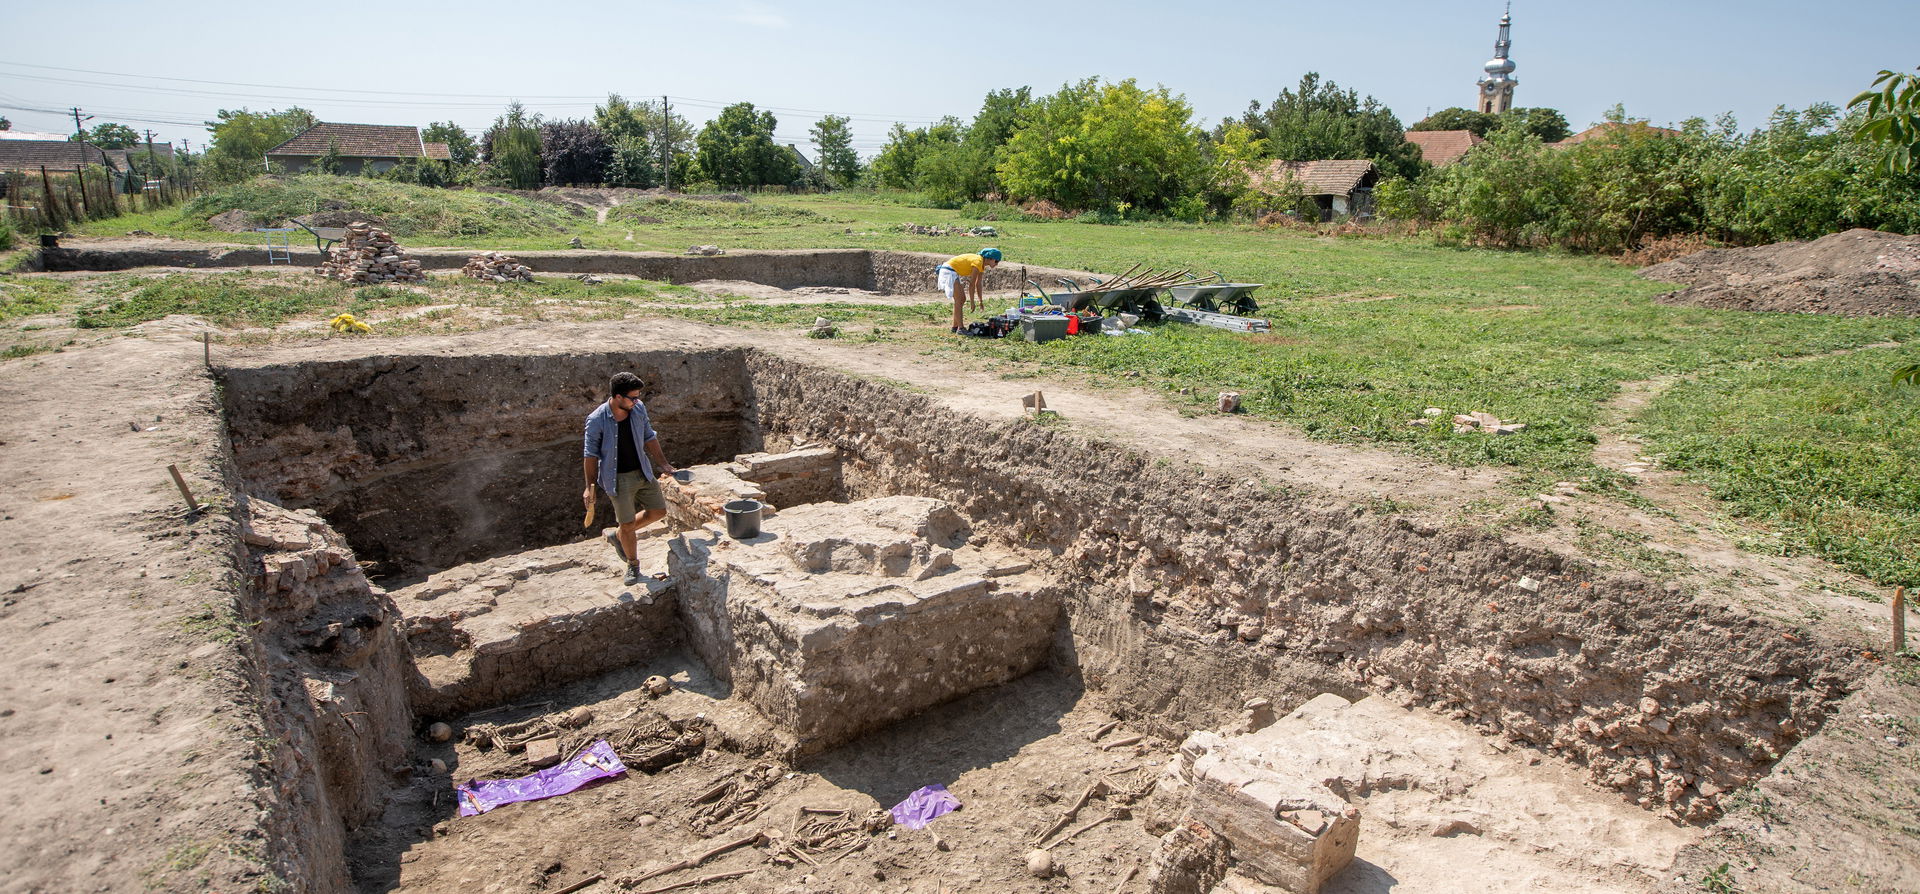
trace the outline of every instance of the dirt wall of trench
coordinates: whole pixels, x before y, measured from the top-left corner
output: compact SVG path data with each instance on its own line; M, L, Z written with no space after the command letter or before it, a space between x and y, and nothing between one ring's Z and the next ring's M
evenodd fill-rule
M922 397L754 353L749 358L753 413L763 432L836 445L845 455L849 497L905 493L948 499L987 530L1057 551L1070 621L1062 659L1128 710L1153 716L1173 731L1216 725L1252 695L1271 697L1287 709L1320 691L1384 696L1448 713L1486 732L1557 754L1647 807L1699 822L1717 815L1720 794L1760 776L1792 745L1816 729L1863 673L1853 650L1625 573L1613 573L1553 552L1517 546L1486 532L1439 529L1253 481L1197 476L1054 427L984 421L948 412Z
M338 361L227 367L221 371L231 441L248 492L321 513L354 546L363 561L379 562L384 571L434 569L576 538L581 530L581 438L585 416L604 399L611 372L630 369L643 379L653 425L679 463L726 461L742 450L744 381L736 352L603 353L532 357L506 356L435 357L386 355ZM601 518L611 518L610 504L601 496Z

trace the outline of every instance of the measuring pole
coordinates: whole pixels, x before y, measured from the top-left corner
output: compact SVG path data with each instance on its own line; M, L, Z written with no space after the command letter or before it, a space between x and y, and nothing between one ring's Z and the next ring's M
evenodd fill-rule
M670 192L671 145L672 141L671 128L671 114L667 96L663 94L662 99L663 120L662 125L662 138L663 192Z

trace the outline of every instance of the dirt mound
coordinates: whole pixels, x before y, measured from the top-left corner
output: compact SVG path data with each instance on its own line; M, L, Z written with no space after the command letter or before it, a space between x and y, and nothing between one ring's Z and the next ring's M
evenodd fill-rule
M1638 274L1649 279L1686 285L1685 289L1659 297L1661 303L1743 310L1871 316L1920 316L1920 238L1856 228L1808 242L1789 242L1738 249L1710 249L1640 270Z
M247 232L263 225L259 218L250 212L240 209L233 209L211 216L207 222L208 226L216 230L233 233Z

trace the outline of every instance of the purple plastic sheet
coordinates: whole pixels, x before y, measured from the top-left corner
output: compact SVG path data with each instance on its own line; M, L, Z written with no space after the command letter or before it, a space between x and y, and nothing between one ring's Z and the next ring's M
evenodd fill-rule
M961 807L961 803L940 784L931 784L915 791L902 801L892 807L890 812L895 822L915 830L923 828L936 818Z
M470 781L456 787L460 816L475 816L506 804L547 798L570 793L595 780L622 775L626 770L613 748L604 740L599 740L572 760L527 776L504 780Z

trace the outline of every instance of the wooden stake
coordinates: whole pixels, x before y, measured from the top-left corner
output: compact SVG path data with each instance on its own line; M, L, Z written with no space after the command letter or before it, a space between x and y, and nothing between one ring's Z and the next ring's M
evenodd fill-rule
M211 369L210 348L210 333L203 332L203 360L206 368Z
M1896 654L1906 649L1905 637L1905 587L1897 587L1892 606L1893 636L1893 650Z
M174 482L180 491L189 508L189 514L200 512L200 507L190 491L176 464L169 464L167 468Z

